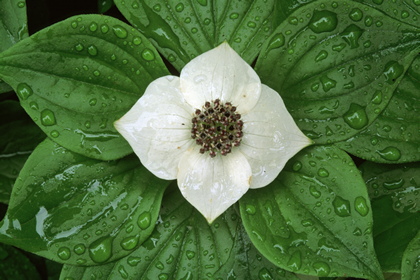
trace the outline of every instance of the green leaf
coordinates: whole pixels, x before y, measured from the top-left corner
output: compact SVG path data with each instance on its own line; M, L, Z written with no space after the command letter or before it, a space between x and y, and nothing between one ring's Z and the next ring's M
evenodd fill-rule
M420 279L420 230L417 234L408 245L404 253L403 258L401 269L402 276L402 280Z
M300 8L293 13L288 20L282 23L264 45L256 65L256 70L263 82L280 93L287 107L300 128L317 143L332 143L349 139L373 122L380 112L384 110L400 80L420 49L420 29L416 26L406 24L384 14L373 7L351 1L316 1ZM383 98L381 102L376 102L379 95Z
M0 3L0 52L2 52L10 47L19 41L28 36L27 22L26 11L26 0L19 1L11 0L1 0ZM5 81L0 80L0 93L7 92L12 90L12 88L4 82Z
M388 105L372 124L354 136L345 141L336 143L337 146L361 158L376 162L388 163L420 161L420 135L418 128L420 121L420 107L416 104L420 98L420 56L417 56L398 86ZM382 95L377 95L372 102L376 103L382 101Z
M358 171L350 157L344 152L333 146L316 146L311 148L307 148L299 153L291 160L273 183L261 189L248 191L240 201L241 214L245 228L257 249L272 262L282 268L302 274L333 277L342 276L375 279L382 279L382 274L373 249L372 228L372 215L366 187Z
M208 279L231 279L235 276L239 279L257 279L258 275L266 277L261 279L297 279L294 275L276 267L265 259L255 250L244 232L241 221L236 212L232 207L213 223L210 227L205 219L184 199L178 190L166 194L162 204L163 206L159 220L153 233L139 248L130 255L114 263L92 267L81 267L65 265L60 279L71 277L75 279L89 279L103 275L107 275L109 279Z
M9 280L7 279L20 280L34 280L41 279L39 274L36 268L26 256L21 252L17 249L11 246L0 244L0 279Z
M364 179L367 184L372 207L374 223L373 229L375 248L379 261L383 270L387 272L399 272L401 268L401 263L403 254L408 244L415 236L420 229L420 218L419 214L420 208L420 186L419 181L420 163L393 165L378 164L369 162L366 162L360 166Z
M0 202L7 204L9 200L13 185L20 171L30 154L41 141L45 138L45 134L36 126L21 107L17 101L8 101L0 102L0 189Z
M167 70L153 46L136 30L117 19L100 15L82 15L77 17L73 17L46 28L15 45L0 55L0 76L15 89L25 110L44 132L57 143L70 150L93 158L107 160L120 158L132 152L131 148L113 127L113 122L126 113L142 94L150 82L159 77L168 74Z
M104 13L106 12L114 5L113 0L98 0L98 9L99 13Z
M142 1L138 0L130 1L116 0L115 4L128 21L152 41L159 50L178 71L193 58L209 50L226 41L239 53L243 59L250 63L255 59L263 43L278 24L277 15L280 9L275 0L252 0L236 1L214 0L200 0L196 1L186 0L164 2L151 0Z
M133 156L116 161L105 162L88 158L61 147L48 139L38 146L31 155L22 170L14 186L8 210L0 226L0 241L10 244L58 262L71 264L90 265L116 260L129 254L150 235L157 218L164 189L170 182L158 179L140 165L138 159Z

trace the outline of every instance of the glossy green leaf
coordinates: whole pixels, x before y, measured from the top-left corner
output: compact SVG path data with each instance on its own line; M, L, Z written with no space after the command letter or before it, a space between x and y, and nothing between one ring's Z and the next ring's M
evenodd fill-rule
M264 41L278 25L278 15L280 9L275 0L252 0L236 1L214 0L197 0L163 1L150 0L142 1L138 0L130 1L116 0L115 4L128 21L152 41L159 50L178 71L193 58L209 50L226 41L249 63L253 62L259 52Z
M420 107L418 103L420 96L420 56L417 56L398 86L388 105L372 124L354 136L345 141L336 143L337 146L361 158L376 162L389 163L420 161L420 135L419 131L420 115ZM373 102L381 102L382 95L377 95Z
M417 234L408 245L403 255L402 264L401 268L402 280L420 279L420 230Z
M380 112L384 110L400 80L411 63L420 50L420 28L385 15L381 11L367 5L351 1L316 1L298 9L274 31L272 36L266 41L255 68L263 82L280 93L286 105L300 128L310 137L318 143L331 143L349 139L373 122ZM376 97L381 95L381 103Z
M333 277L342 276L375 279L382 279L382 274L373 248L372 227L372 213L366 188L362 178L350 157L344 152L333 146L316 146L311 148L307 148L299 153L291 160L273 183L261 189L248 191L240 201L241 214L245 228L253 243L262 254L278 266L301 274Z
M9 280L37 280L41 278L35 266L22 252L15 248L11 246L0 244L0 279Z
M99 161L79 155L59 146L48 138L38 146L31 155L22 170L14 186L7 213L0 225L0 241L10 244L58 262L71 264L90 265L116 260L129 254L151 234L159 211L161 199L168 182L156 178L141 165L136 157L132 156L116 161Z
M108 11L114 4L113 0L98 0L98 9L99 13L104 13Z
M103 275L107 275L106 279L213 279L258 279L259 275L266 278L260 279L297 279L294 275L276 267L261 256L252 245L244 232L240 219L236 213L235 209L231 208L215 221L213 225L209 226L205 219L183 198L180 192L176 190L166 195L162 203L163 207L160 218L153 234L135 251L130 255L114 263L92 267L80 267L65 265L60 279L91 279Z
M148 84L155 79L168 73L156 50L138 31L116 19L100 15L83 15L68 19L42 30L17 44L0 54L0 77L10 84L15 89L23 107L31 117L50 138L67 149L93 158L107 160L120 158L132 152L131 148L113 127L113 122L127 112L143 93Z
M19 41L28 36L27 22L26 11L26 0L19 1L13 0L0 0L0 52L4 51ZM4 82L5 81L0 80L0 93L7 92L12 90L12 88Z
M27 115L17 101L8 101L0 102L0 189L0 202L7 204L9 200L13 185L20 171L30 154L41 141L45 139L45 135L33 122Z
M419 213L420 209L420 163L393 165L378 164L366 162L360 166L363 174L363 177L366 182L371 200L374 223L373 229L375 248L379 261L383 270L387 272L399 272L401 268L401 263L403 254L409 242L413 239L420 229L420 217Z

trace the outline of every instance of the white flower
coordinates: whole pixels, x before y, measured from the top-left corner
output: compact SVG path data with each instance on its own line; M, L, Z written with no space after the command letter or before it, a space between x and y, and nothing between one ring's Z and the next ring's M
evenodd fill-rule
M183 68L179 77L171 76L161 77L150 84L143 95L130 111L114 124L116 128L129 143L145 167L158 177L164 179L177 179L179 187L184 197L197 209L201 212L210 223L245 194L248 189L264 187L273 181L290 158L303 148L311 144L311 140L306 137L297 127L278 93L261 83L256 73L226 42L219 46L195 58Z

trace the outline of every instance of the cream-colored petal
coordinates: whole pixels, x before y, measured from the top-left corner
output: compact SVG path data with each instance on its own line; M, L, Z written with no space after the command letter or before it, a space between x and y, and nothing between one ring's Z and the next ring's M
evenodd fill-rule
M179 164L178 185L183 195L198 211L202 213L210 224L221 214L244 195L249 187L251 179L251 169L245 157L239 152L234 152L226 156L218 155L212 159L208 154L199 154L199 145L195 145L195 147L187 151L181 159Z
M158 177L164 179L176 179L179 161L182 155L194 142L191 136L191 120L194 109L189 104L185 102L179 89L179 77L167 76L158 79L154 81L149 85L144 94L134 106L120 119L114 123L115 127L129 143L145 167Z
M259 99L261 90L261 83L259 77L251 67L225 42L219 46L193 59L182 69L180 77L181 81L181 90L184 95L186 101L191 104L194 108L201 109L206 101L212 101L219 99L225 102L230 102L237 107L239 113L244 114L253 108Z
M266 186L276 178L288 160L292 157L299 151L313 142L301 132L287 110L279 94L263 84L260 100L250 113L241 116L244 122L243 133L244 135L239 149L247 159L252 169L253 179L250 188L258 188Z

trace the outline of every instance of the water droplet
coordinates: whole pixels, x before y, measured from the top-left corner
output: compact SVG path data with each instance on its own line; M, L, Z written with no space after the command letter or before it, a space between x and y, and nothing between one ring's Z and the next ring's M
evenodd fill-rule
M353 230L353 235L357 236L361 236L362 234L362 232L360 228L356 227L354 231Z
M158 275L158 280L165 280L169 279L169 275L166 273L162 273Z
M89 247L89 254L92 260L97 263L102 263L106 261L111 257L112 253L112 238L110 237L102 237L93 242Z
M86 49L88 49L88 53L92 56L96 56L98 53L98 51L96 47L97 46L91 45Z
M281 47L285 44L285 38L283 34L281 33L277 33L279 34L274 35L270 41L268 45L268 51Z
M56 121L54 113L50 110L48 109L46 109L41 112L41 123L45 126L51 126L56 124Z
M112 27L114 34L119 38L123 39L127 37L128 35L128 33L126 29L120 25L116 25Z
M61 249L60 247L57 253L58 257L63 260L68 260L71 256L71 252L69 248L65 247L61 247Z
M299 21L297 17L293 16L291 18L290 16L288 22L293 25L297 25Z
M321 196L321 191L320 193L314 185L311 185L309 188L310 193L313 197L318 198Z
M74 20L71 24L71 27L74 29L76 29L78 25L79 24L75 21Z
M18 95L20 99L25 100L31 95L33 94L33 90L32 89L28 84L24 83L19 83L16 89L17 95Z
M391 84L395 83L396 79L398 79L404 72L404 66L395 61L389 61L385 66L384 72L385 78L387 83Z
M373 18L370 16L366 16L365 19L365 24L368 28L369 27L373 24Z
M362 106L354 103L351 103L349 110L342 116L344 120L348 125L354 129L361 129L367 125L368 123L368 118L366 112Z
M358 41L362 34L363 34L364 30L354 24L350 24L341 34L341 35L344 41L349 45L351 49L357 48L359 45Z
M147 61L151 61L155 59L155 56L152 50L145 48L142 52L142 58L146 60Z
M357 197L356 198L354 204L355 209L361 216L365 216L368 214L369 210L367 203L364 197L359 196Z
M140 45L142 43L142 39L139 37L134 37L133 40L133 44L136 45Z
M397 148L392 146L388 146L390 147L387 147L382 150L378 150L377 152L383 159L391 161L396 161L400 159L401 157L401 151Z
M301 254L300 251L295 251L291 256L287 264L287 265L292 271L296 271L300 269L302 264Z
M30 105L30 108L34 110L38 110L39 108L38 104L36 102L32 101L31 101L29 105Z
M398 180L385 182L383 183L383 187L389 190L394 190L400 188L405 184L405 180L404 179L400 179Z
M147 229L150 226L151 222L151 213L146 211L139 215L139 217L137 221L138 226L143 230Z
M267 268L263 268L259 270L258 275L260 280L272 280L274 279L272 275Z
M334 45L332 46L332 50L337 52L341 52L346 46L346 44L344 43L336 45Z
M230 15L230 19L236 19L240 16L239 15L238 13L233 13L231 14Z
M182 12L184 9L184 5L181 3L180 3L175 6L175 10L178 12Z
M102 33L104 34L108 33L109 29L109 26L105 24L102 24L100 28Z
M121 265L118 267L118 271L121 276L123 279L127 279L129 275L128 274L123 265Z
M358 22L356 21L360 21L363 17L363 12L358 8L353 8L350 13L349 16L352 20Z
M330 271L330 267L327 263L323 262L314 262L312 266L315 270L318 276L323 277L325 277L329 275Z
M245 212L251 215L254 215L256 213L256 209L254 205L248 204L245 207Z
M186 253L187 258L190 260L194 258L195 256L195 252L191 251L192 250L187 250Z
M292 169L296 172L298 172L302 167L302 163L298 161L294 163Z
M332 203L333 204L335 213L339 216L342 217L350 216L351 209L350 208L350 203L349 201L344 199L339 196L336 196Z
M197 1L200 5L205 6L207 5L207 0L197 0Z
M97 99L95 98L89 100L89 105L91 106L95 106L97 103Z
M318 176L323 177L327 177L329 176L329 172L324 168L320 168L318 171Z
M17 4L18 8L24 8L26 5L27 4L23 1L19 1Z
M327 58L328 56L328 52L324 50L322 50L322 52L321 50L317 56L316 55L315 61L318 62L323 60Z
M313 221L309 219L306 219L301 221L302 226L306 227L311 226L313 225Z
M176 57L174 55L170 54L168 57L168 61L172 62L176 61Z
M81 255L85 253L86 249L85 245L81 243L74 246L74 251L77 255Z
M327 92L336 87L337 82L334 80L325 75L321 77L320 80L324 91Z
M157 12L161 11L161 7L160 4L157 4L153 6L153 10L157 11Z
M351 80L351 82L344 84L343 87L345 89L351 89L355 87L353 86L355 86L353 82Z
M83 50L84 48L84 46L80 43L79 43L76 45L75 46L76 51L80 51L79 52Z
M323 11L314 11L313 15L308 25L311 30L316 33L328 32L332 31L336 28L337 24L337 14L333 12L325 10Z
M377 104L377 105L381 103L382 101L382 92L379 90L377 90L374 94L372 98L372 103Z
M60 133L56 130L54 130L50 132L50 136L54 138L55 138L59 137Z
M129 258L128 256L127 262L129 265L133 267L137 265L141 262L141 258L140 257L136 257L130 256Z
M120 244L123 249L128 250L133 250L137 246L139 239L139 237L138 236L130 237L130 236L123 239Z
M89 29L92 33L93 32L97 31L98 27L97 23L92 22L89 27Z
M251 28L255 28L256 27L256 23L251 21L247 23L247 26Z
M193 34L197 33L198 31L198 29L196 28L192 28L191 31Z

